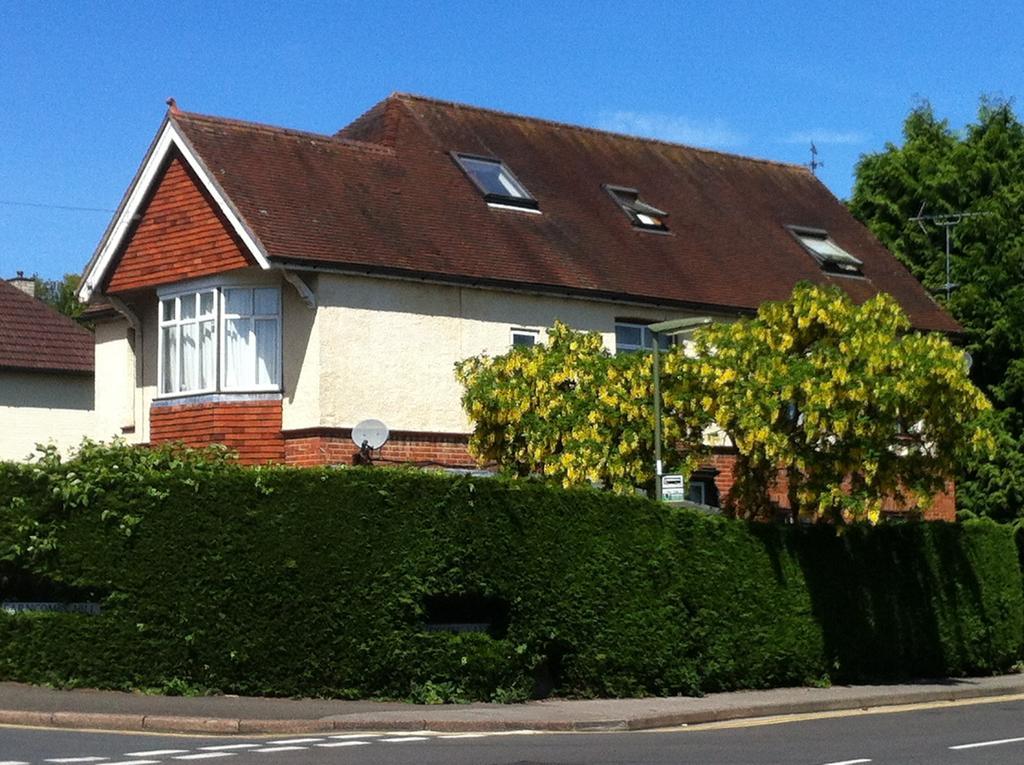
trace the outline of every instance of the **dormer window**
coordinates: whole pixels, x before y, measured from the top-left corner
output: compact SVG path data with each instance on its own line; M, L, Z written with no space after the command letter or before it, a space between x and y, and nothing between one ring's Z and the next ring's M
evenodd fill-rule
M667 231L668 229L665 219L669 214L645 202L639 198L639 193L636 189L605 184L604 188L626 214L634 226L641 229L655 231Z
M831 238L826 230L806 227L788 226L789 230L804 247L818 262L822 270L829 273L852 276L863 276L862 268L863 262L837 245Z
M483 195L489 204L536 210L540 207L537 202L516 178L504 163L496 159L456 153L452 155L460 167L473 182Z

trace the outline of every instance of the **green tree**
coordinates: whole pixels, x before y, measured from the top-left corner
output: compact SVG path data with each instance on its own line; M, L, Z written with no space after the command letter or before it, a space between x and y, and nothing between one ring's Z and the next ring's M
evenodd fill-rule
M729 498L736 512L752 516L772 515L774 511L769 495L781 475L787 477L789 506L805 517L840 522L878 519L884 502L892 498L923 509L967 455L990 448L992 439L980 418L991 405L966 375L961 351L939 334L910 333L910 323L896 301L883 293L857 307L843 291L804 283L797 286L789 301L762 304L756 318L709 326L696 334L695 375L681 377L695 386L680 390L669 386L666 401L677 411L693 405L694 392L702 396L699 405L730 438L739 451L736 480Z
M80 275L68 273L59 280L45 280L37 275L33 276L35 283L35 297L46 303L61 313L76 320L80 318L86 306L77 299L77 290L80 280Z
M646 353L612 355L605 349L599 333L579 333L558 322L548 333L547 344L514 348L504 355L471 357L456 365L456 373L464 388L463 405L475 426L469 450L483 462L495 462L512 475L541 475L566 487L596 484L623 494L653 486L653 424L652 358ZM708 416L687 406L666 417L663 447L671 467L687 474L697 466L703 451L702 431ZM693 371L677 354L668 354L663 376L666 385L687 386L681 378Z
M903 145L888 144L884 151L862 157L857 167L851 210L946 306L965 329L966 345L974 360L971 377L992 399L998 410L991 423L998 433L999 448L993 460L976 458L967 464L958 485L958 504L965 510L1001 517L1016 515L1024 504L1024 232L1024 128L1007 102L983 98L976 121L961 131L953 131L946 120L938 119L927 102L913 109L903 125ZM909 220L923 211L927 216L965 211L981 214L963 219L952 231L952 281L960 285L947 302L940 287L946 280L944 230L936 226L921 226Z

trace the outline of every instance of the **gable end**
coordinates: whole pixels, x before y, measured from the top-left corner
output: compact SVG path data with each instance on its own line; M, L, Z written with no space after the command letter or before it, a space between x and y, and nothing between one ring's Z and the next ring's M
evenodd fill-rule
M247 267L255 262L209 194L179 152L173 152L133 227L105 285L104 291L113 294L143 287L155 286Z

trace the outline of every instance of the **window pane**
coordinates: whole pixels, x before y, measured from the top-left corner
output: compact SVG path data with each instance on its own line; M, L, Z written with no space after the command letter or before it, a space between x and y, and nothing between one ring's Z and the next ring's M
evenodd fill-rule
M199 388L206 390L214 387L216 360L215 323L212 319L199 323L199 354L200 360L198 378Z
M279 313L279 290L275 288L273 289L255 289L255 315L270 316L277 316Z
M516 198L528 199L529 195L522 186L500 162L459 156L458 160L463 167L487 194Z
M173 298L162 300L161 303L162 310L161 317L162 321L172 321L176 319L176 300Z
M178 327L168 327L161 330L161 337L163 346L161 390L162 393L172 393L177 391L175 383L177 379L177 339Z
M224 314L247 316L252 314L252 289L226 289L224 292L225 301Z
M180 391L190 391L198 389L198 325L194 323L181 325L180 332ZM195 302L191 295L187 302L192 302L193 309ZM184 308L185 301L183 300L182 304Z
M513 346L517 346L530 347L535 345L537 340L537 335L529 332L513 332L512 337L512 342Z
M256 384L260 386L275 384L278 380L278 321L274 319L256 319L255 324L256 362Z
M193 294L183 295L179 297L180 309L180 318L183 320L195 318L196 301L197 297L193 292Z
M251 319L230 319L225 322L224 382L226 388L239 388L253 385L255 368L254 361L254 351L250 336Z
M615 329L617 346L638 346L642 345L643 333L643 329L637 326L621 325L616 325Z
M206 292L200 293L200 315L205 317L214 314L214 300L215 294L212 290Z

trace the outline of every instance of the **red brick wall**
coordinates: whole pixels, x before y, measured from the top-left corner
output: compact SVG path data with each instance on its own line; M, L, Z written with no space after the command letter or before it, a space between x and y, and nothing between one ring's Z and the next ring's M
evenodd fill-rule
M719 471L714 479L720 498L721 505L725 503L734 482L737 457L735 453L727 451L715 452L708 461L707 466ZM955 521L955 483L949 480L944 492L937 493L933 498L932 504L924 513L925 520ZM785 474L780 472L777 482L769 492L770 499L784 509L789 508L787 482ZM895 502L890 502L886 512L906 512L906 506L901 507Z
M454 467L478 467L467 451L468 435L445 433L421 433L401 431L393 431L385 445L372 456L376 462L387 464L430 464ZM285 433L285 462L290 465L307 466L334 464L352 464L358 449L351 439L351 429L321 428Z
M251 264L251 260L210 198L182 159L175 157L168 166L155 192L146 206L136 227L107 284L106 291L112 293L179 281L245 267Z
M284 440L282 436L282 404L280 399L202 403L175 405L154 405L150 412L150 442L155 443L180 441L189 446L203 446L211 444L222 444L238 452L240 462L244 464L260 464L268 462L282 462L285 458Z

